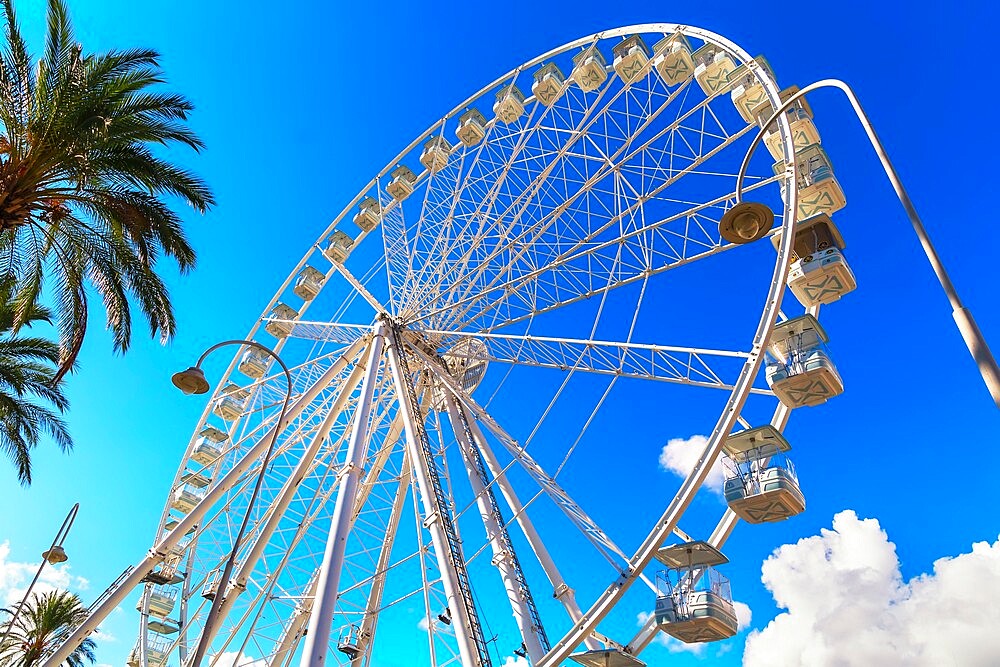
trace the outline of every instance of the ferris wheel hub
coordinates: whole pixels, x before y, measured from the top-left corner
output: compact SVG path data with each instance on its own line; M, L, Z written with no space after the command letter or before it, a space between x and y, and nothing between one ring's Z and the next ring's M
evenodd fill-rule
M719 230L722 237L729 242L737 244L746 244L763 238L772 228L774 220L774 213L766 205L756 202L742 202L729 209L723 216L719 225Z

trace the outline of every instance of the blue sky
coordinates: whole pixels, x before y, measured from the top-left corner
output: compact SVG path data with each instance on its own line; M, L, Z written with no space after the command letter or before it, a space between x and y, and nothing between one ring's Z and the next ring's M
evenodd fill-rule
M141 45L161 50L171 87L189 96L197 107L191 123L209 145L203 156L178 155L214 185L220 205L204 218L186 214L200 264L190 276L169 275L180 334L167 348L138 338L127 357L112 357L108 338L94 327L81 358L81 371L68 383L76 450L69 458L45 447L35 454L34 485L21 490L9 468L0 467L0 542L9 541L9 562L33 561L74 501L82 507L67 545L74 575L89 580L88 600L145 552L187 440L204 404L176 393L168 378L216 340L243 336L309 244L369 179L433 121L502 72L572 39L620 25L665 21L701 26L727 36L753 54L765 53L782 86L834 76L852 83L869 112L957 285L995 349L1000 347L1000 302L990 261L1000 233L992 221L995 178L989 165L1000 146L990 124L998 82L990 46L996 9L982 4L851 3L749 11L745 2L664 6L599 3L383 3L376 6L317 3L140 3L97 0L71 4L79 39L90 50ZM810 97L824 143L848 197L849 207L837 216L860 289L822 313L848 392L825 406L794 412L786 434L793 444L809 505L805 514L780 525L738 527L726 549L734 593L753 608L753 627L762 628L779 610L761 582L761 564L775 548L821 532L845 508L877 521L895 544L903 580L931 571L935 559L968 552L973 542L997 540L996 476L987 464L1000 420L951 320L947 305L869 146L844 101L831 91ZM131 645L135 614L127 607L105 625L118 640L102 643L98 662L121 665ZM665 490L678 482L656 466L656 451L620 460L610 484L624 484L630 474L660 475ZM677 422L658 429L658 442L707 432L713 425ZM43 2L20 2L25 31L38 44ZM654 646L646 656L651 664L704 659ZM720 659L739 664L743 639ZM722 510L711 497L701 497L707 515ZM608 440L621 435L609 424Z

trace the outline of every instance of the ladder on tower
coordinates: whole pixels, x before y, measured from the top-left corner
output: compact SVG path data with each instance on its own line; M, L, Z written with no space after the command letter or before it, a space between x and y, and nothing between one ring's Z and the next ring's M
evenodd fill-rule
M448 544L448 556L452 567L456 574L459 590L469 623L469 629L478 652L480 667L493 667L487 644L472 598L471 584L447 498L442 487L430 440L423 423L411 373L407 359L408 355L397 328L393 326L390 330L395 348L398 352L399 362L406 388L406 399L409 404L411 413L417 417L413 420L417 434L418 445L431 482L431 491L434 510L444 529Z

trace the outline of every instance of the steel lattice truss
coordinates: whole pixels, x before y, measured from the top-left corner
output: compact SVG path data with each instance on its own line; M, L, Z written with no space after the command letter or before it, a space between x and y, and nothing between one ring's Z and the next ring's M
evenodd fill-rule
M209 401L181 462L148 555L111 587L69 639L78 642L134 590L139 592L139 637L130 664L139 667L186 664L202 640L209 646L205 665L296 665L327 629L326 663L365 667L386 659L415 664L485 667L522 653L540 667L555 667L576 649L606 647L635 655L648 645L656 629L649 623L634 638L636 611L649 610L651 591L625 597L633 582L651 584L651 553L672 534L686 536L677 523L708 471L691 473L661 518L634 502L635 521L654 527L640 536L625 530L607 508L629 491L600 483L609 459L587 471L610 423L621 424L635 444L646 438L654 457L668 431L645 434L628 405L642 397L698 415L711 431L708 466L730 429L771 418L777 401L756 377L762 345L777 314L789 250L732 245L719 236L719 219L734 204L736 172L757 126L738 116L725 89L707 95L693 76L668 86L651 59L631 81L617 73L611 48L627 35L642 35L649 46L680 28L664 24L615 30L579 40L526 64L470 97L410 145L343 210L282 285L248 336L280 353L292 372L288 418L279 423L286 378L272 365L250 372L240 349ZM541 63L555 62L568 78L548 106L529 94L519 117L502 123L492 111L495 93L515 85L526 94ZM779 188L792 177L763 158L752 161L745 189L782 211ZM569 78L580 48L606 54L605 81L587 93ZM685 27L693 47L713 47L739 65L750 55L716 35ZM250 512L229 590L213 589L232 548L237 525ZM466 108L483 114L483 138L466 146L455 137ZM216 456L196 464L206 426L226 435ZM427 168L420 152L440 136L447 141L446 163ZM390 194L397 163L415 171L408 197ZM766 69L753 70L772 103L779 91ZM729 513L708 538L721 545L735 522ZM205 630L213 597L219 599L221 623ZM272 431L277 435L275 454L266 466L261 459ZM732 277L716 294L709 291L715 272ZM250 490L263 473L261 498L249 508ZM309 270L317 281L311 292L300 287ZM354 240L338 251L334 231ZM374 218L353 218L373 201ZM236 411L219 410L227 397L237 399ZM330 628L316 625L332 604ZM177 496L193 492L194 504L178 505ZM163 596L176 602L161 615ZM658 488L646 496L667 502Z

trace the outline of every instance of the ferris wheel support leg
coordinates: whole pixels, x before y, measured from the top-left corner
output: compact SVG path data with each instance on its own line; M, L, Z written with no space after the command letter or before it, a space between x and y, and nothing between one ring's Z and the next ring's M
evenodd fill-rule
M434 464L430 451L430 444L425 431L416 420L421 418L410 376L407 371L398 333L393 330L387 346L387 356L393 377L406 437L407 452L417 481L423 507L424 523L430 534L451 616L463 667L483 667L490 664L468 585L468 578L460 546L455 535L451 516L435 474L431 469Z
M361 395L354 415L353 428L346 455L346 464L341 476L336 504L323 560L317 584L317 590L300 663L300 667L317 667L326 664L333 619L339 591L339 581L359 483L368 449L370 416L373 396L379 369L385 330L385 325L380 323L377 327L370 346L367 368L362 384Z
M486 488L485 471L481 456L471 441L468 422L459 410L451 392L445 392L445 399L450 421L458 442L467 474L493 553L493 562L500 574L520 633L532 662L539 660L549 647L543 627L501 516L492 489Z
M468 412L466 407L460 404L458 408L465 416L476 445L482 455L486 467L498 486L516 520L553 588L553 595L563 606L573 622L578 623L582 620L583 614L575 598L575 591L566 582L552 558L534 525L484 436L477 422ZM584 641L589 650L601 649L601 644L591 636Z
M42 662L40 667L60 667L68 657L99 625L165 557L167 553L192 529L196 527L208 512L231 488L235 486L243 475L266 450L271 438L270 430L231 468L205 496L172 530L150 549L146 557L121 581L116 589L105 597L90 613L86 619L70 634L59 648ZM289 406L283 421L272 429L282 430L303 412L319 393L339 375L367 341L367 336L358 339L298 400Z
M366 368L366 364L358 363L342 386L336 399L307 450L302 456L296 468L288 478L275 500L270 503L267 518L264 525L257 535L249 553L240 562L239 568L232 579L233 587L225 593L218 614L220 621L228 616L239 595L244 592L249 578L302 482L313 465L315 458L340 414L353 392ZM203 640L210 646L221 624L217 623L210 628L210 634Z

